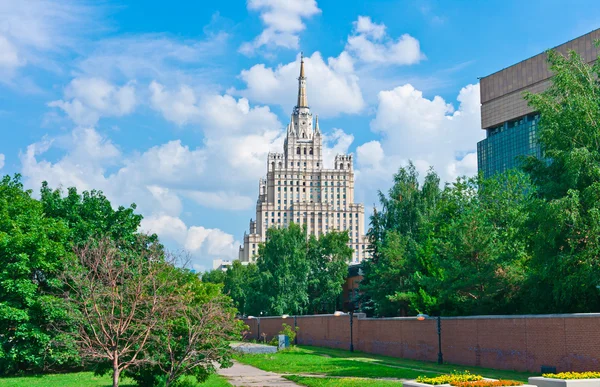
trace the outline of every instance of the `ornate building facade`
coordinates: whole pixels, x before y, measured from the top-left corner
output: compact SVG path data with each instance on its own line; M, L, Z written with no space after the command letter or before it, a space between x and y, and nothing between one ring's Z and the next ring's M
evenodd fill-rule
M351 263L357 263L368 257L367 242L364 231L364 208L362 204L354 203L354 176L352 155L335 155L334 169L325 169L323 165L322 134L319 127L318 114L314 119L308 104L304 68L304 61L301 57L297 104L293 110L284 143L283 153L269 153L267 164L267 176L259 180L259 193L256 210L256 220L250 220L249 233L245 233L243 245L239 251L239 261L244 262L254 262L258 253L258 244L266 240L266 230L271 227L283 228L292 223L306 225L308 234L318 236L333 230L340 231L347 230L350 237L349 245L354 251Z

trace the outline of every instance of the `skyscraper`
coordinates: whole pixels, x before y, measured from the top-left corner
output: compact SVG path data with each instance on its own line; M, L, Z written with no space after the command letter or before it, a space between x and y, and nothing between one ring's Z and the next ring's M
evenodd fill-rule
M550 85L552 74L549 70L547 60L547 55L542 53L480 79L481 111L482 129L486 130L486 138L477 144L478 169L486 177L520 166L518 156L525 155L535 155L542 158L541 149L538 143L537 125L540 117L527 103L523 98L523 91L539 93L545 90ZM595 39L600 39L600 28L556 47L557 51L564 54L571 50L575 51L588 63L594 62L600 51L594 44Z
M354 176L352 155L335 155L333 169L324 169L322 136L317 115L313 121L313 115L308 104L304 60L301 56L297 103L292 112L282 153L269 153L267 164L267 176L259 180L259 192L256 210L256 220L250 220L249 233L245 233L243 245L239 251L239 259L243 262L254 262L258 253L258 244L266 240L266 232L269 227L283 228L292 223L306 225L308 234L318 236L333 230L341 231L347 230L350 237L349 246L354 249L352 263L356 263L367 257L367 240L364 234L364 208L362 204L354 203Z

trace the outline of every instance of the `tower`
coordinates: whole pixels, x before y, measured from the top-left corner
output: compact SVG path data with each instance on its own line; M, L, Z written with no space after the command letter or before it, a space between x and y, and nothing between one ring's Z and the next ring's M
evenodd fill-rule
M258 245L265 241L267 229L273 227L279 228L286 227L291 223L305 225L308 233L318 237L332 230L348 232L350 239L349 246L354 249L352 263L356 263L368 257L367 246L368 242L364 234L364 208L362 204L354 203L354 176L352 155L336 155L333 169L326 169L323 164L323 137L320 129L318 116L314 117L308 104L307 81L304 58L301 53L298 83L297 100L287 125L283 153L269 153L267 163L267 176L259 181L259 194L256 210L256 221L250 220L250 233L244 233L244 242L239 251L239 259L243 262L254 262L258 253Z

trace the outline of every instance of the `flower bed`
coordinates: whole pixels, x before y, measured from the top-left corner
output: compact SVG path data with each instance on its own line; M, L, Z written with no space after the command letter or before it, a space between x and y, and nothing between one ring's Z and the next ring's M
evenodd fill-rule
M460 372L455 371L450 374L447 374L436 377L429 377L419 376L416 380L416 382L425 384L434 385L452 384L453 383L463 382L478 381L483 380L483 377L480 375L473 374L468 371Z
M534 387L518 381L510 380L501 380L487 379L480 375L470 373L469 371L460 372L454 371L454 372L436 377L429 377L419 376L416 380L412 381L403 382L403 387L429 387L433 386L440 387L498 387L513 386Z
M541 377L533 377L529 378L529 384L539 387L596 387L600 386L600 372L564 372L560 373L543 374Z
M523 386L524 384L523 382L511 380L480 380L478 381L454 382L449 383L451 386L462 387L496 387L517 386Z
M567 380L590 379L595 379L600 378L600 372L564 372L555 374L551 373L541 375L546 378Z

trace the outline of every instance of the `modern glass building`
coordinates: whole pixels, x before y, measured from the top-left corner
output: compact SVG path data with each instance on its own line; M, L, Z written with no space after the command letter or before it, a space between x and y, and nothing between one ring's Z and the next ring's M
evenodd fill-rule
M527 103L523 98L523 92L528 91L535 93L543 92L550 84L551 73L548 68L546 53L542 53L483 78L480 81L482 130L486 130L486 138L477 144L478 158L478 169L486 178L519 166L520 162L520 156L532 155L542 158L542 151L538 142L538 128L539 116ZM578 52L586 62L591 63L599 56L600 50L594 43L595 39L600 39L600 28L587 34L556 47L557 51L564 54L571 50Z
M517 156L533 155L541 159L542 153L538 141L537 130L537 126L539 119L539 114L530 114L518 119L505 122L498 126L487 130L487 138L481 141L477 145L477 153L479 170L485 176L492 176L520 166L522 160Z

